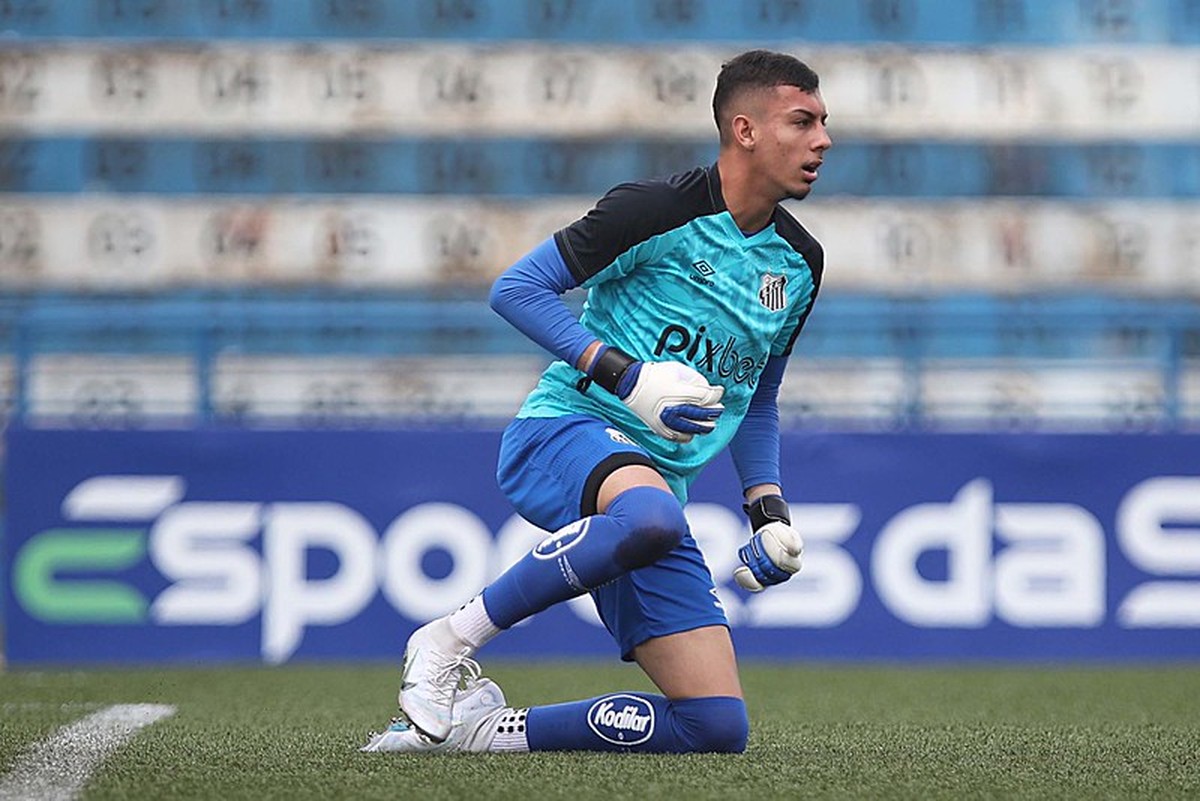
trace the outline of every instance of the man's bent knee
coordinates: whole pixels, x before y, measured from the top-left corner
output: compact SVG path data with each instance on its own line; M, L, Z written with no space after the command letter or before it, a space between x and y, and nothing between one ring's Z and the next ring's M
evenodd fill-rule
M615 548L614 559L625 569L634 569L652 564L665 556L680 544L688 529L683 509L673 495L656 487L640 486L624 491L609 503L606 513L627 528L629 535Z
M742 753L746 749L749 733L749 722L745 704L740 698L726 697L704 697L671 701L673 720L681 740L687 747L687 751L714 753Z

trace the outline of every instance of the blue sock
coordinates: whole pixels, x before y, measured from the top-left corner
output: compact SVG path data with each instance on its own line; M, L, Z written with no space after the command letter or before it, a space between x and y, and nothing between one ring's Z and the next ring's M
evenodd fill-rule
M631 751L657 753L722 752L739 753L745 750L750 729L744 701L733 697L704 697L671 701L662 696L635 692L623 692L581 701L529 708L525 723L527 740L530 751Z
M501 629L508 628L521 620L562 601L584 594L632 570L652 564L676 547L688 530L681 505L670 493L654 487L640 486L625 491L612 500L606 513L585 518L555 532L483 590L483 603L489 617Z

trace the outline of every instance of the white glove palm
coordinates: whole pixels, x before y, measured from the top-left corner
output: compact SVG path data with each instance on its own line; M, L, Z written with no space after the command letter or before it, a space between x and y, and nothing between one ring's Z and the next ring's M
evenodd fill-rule
M724 410L721 400L725 388L712 385L694 368L680 362L643 362L638 364L636 379L628 393L621 398L622 402L642 420L658 435L675 442L688 443L694 435L710 433L715 427L716 420Z

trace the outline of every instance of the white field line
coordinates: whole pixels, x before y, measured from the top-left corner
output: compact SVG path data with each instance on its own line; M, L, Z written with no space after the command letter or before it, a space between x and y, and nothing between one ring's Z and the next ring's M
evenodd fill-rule
M33 746L20 757L10 772L0 778L0 801L63 801L76 798L95 769L112 753L136 734L139 730L173 714L175 706L151 704L129 704L110 706L62 728L47 739Z

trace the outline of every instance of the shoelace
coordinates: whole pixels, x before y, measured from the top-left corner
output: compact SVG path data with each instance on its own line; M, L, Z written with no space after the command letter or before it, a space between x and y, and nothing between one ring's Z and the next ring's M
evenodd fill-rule
M460 689L460 684L464 690L478 680L481 674L481 668L476 661L466 656L466 651L456 655L444 665L438 668L434 676L433 685L438 691L439 699L448 704L452 703L454 693Z
M460 666L461 670L460 675L460 690L466 692L473 690L475 686L481 678L481 667L476 660L469 658L463 657Z

